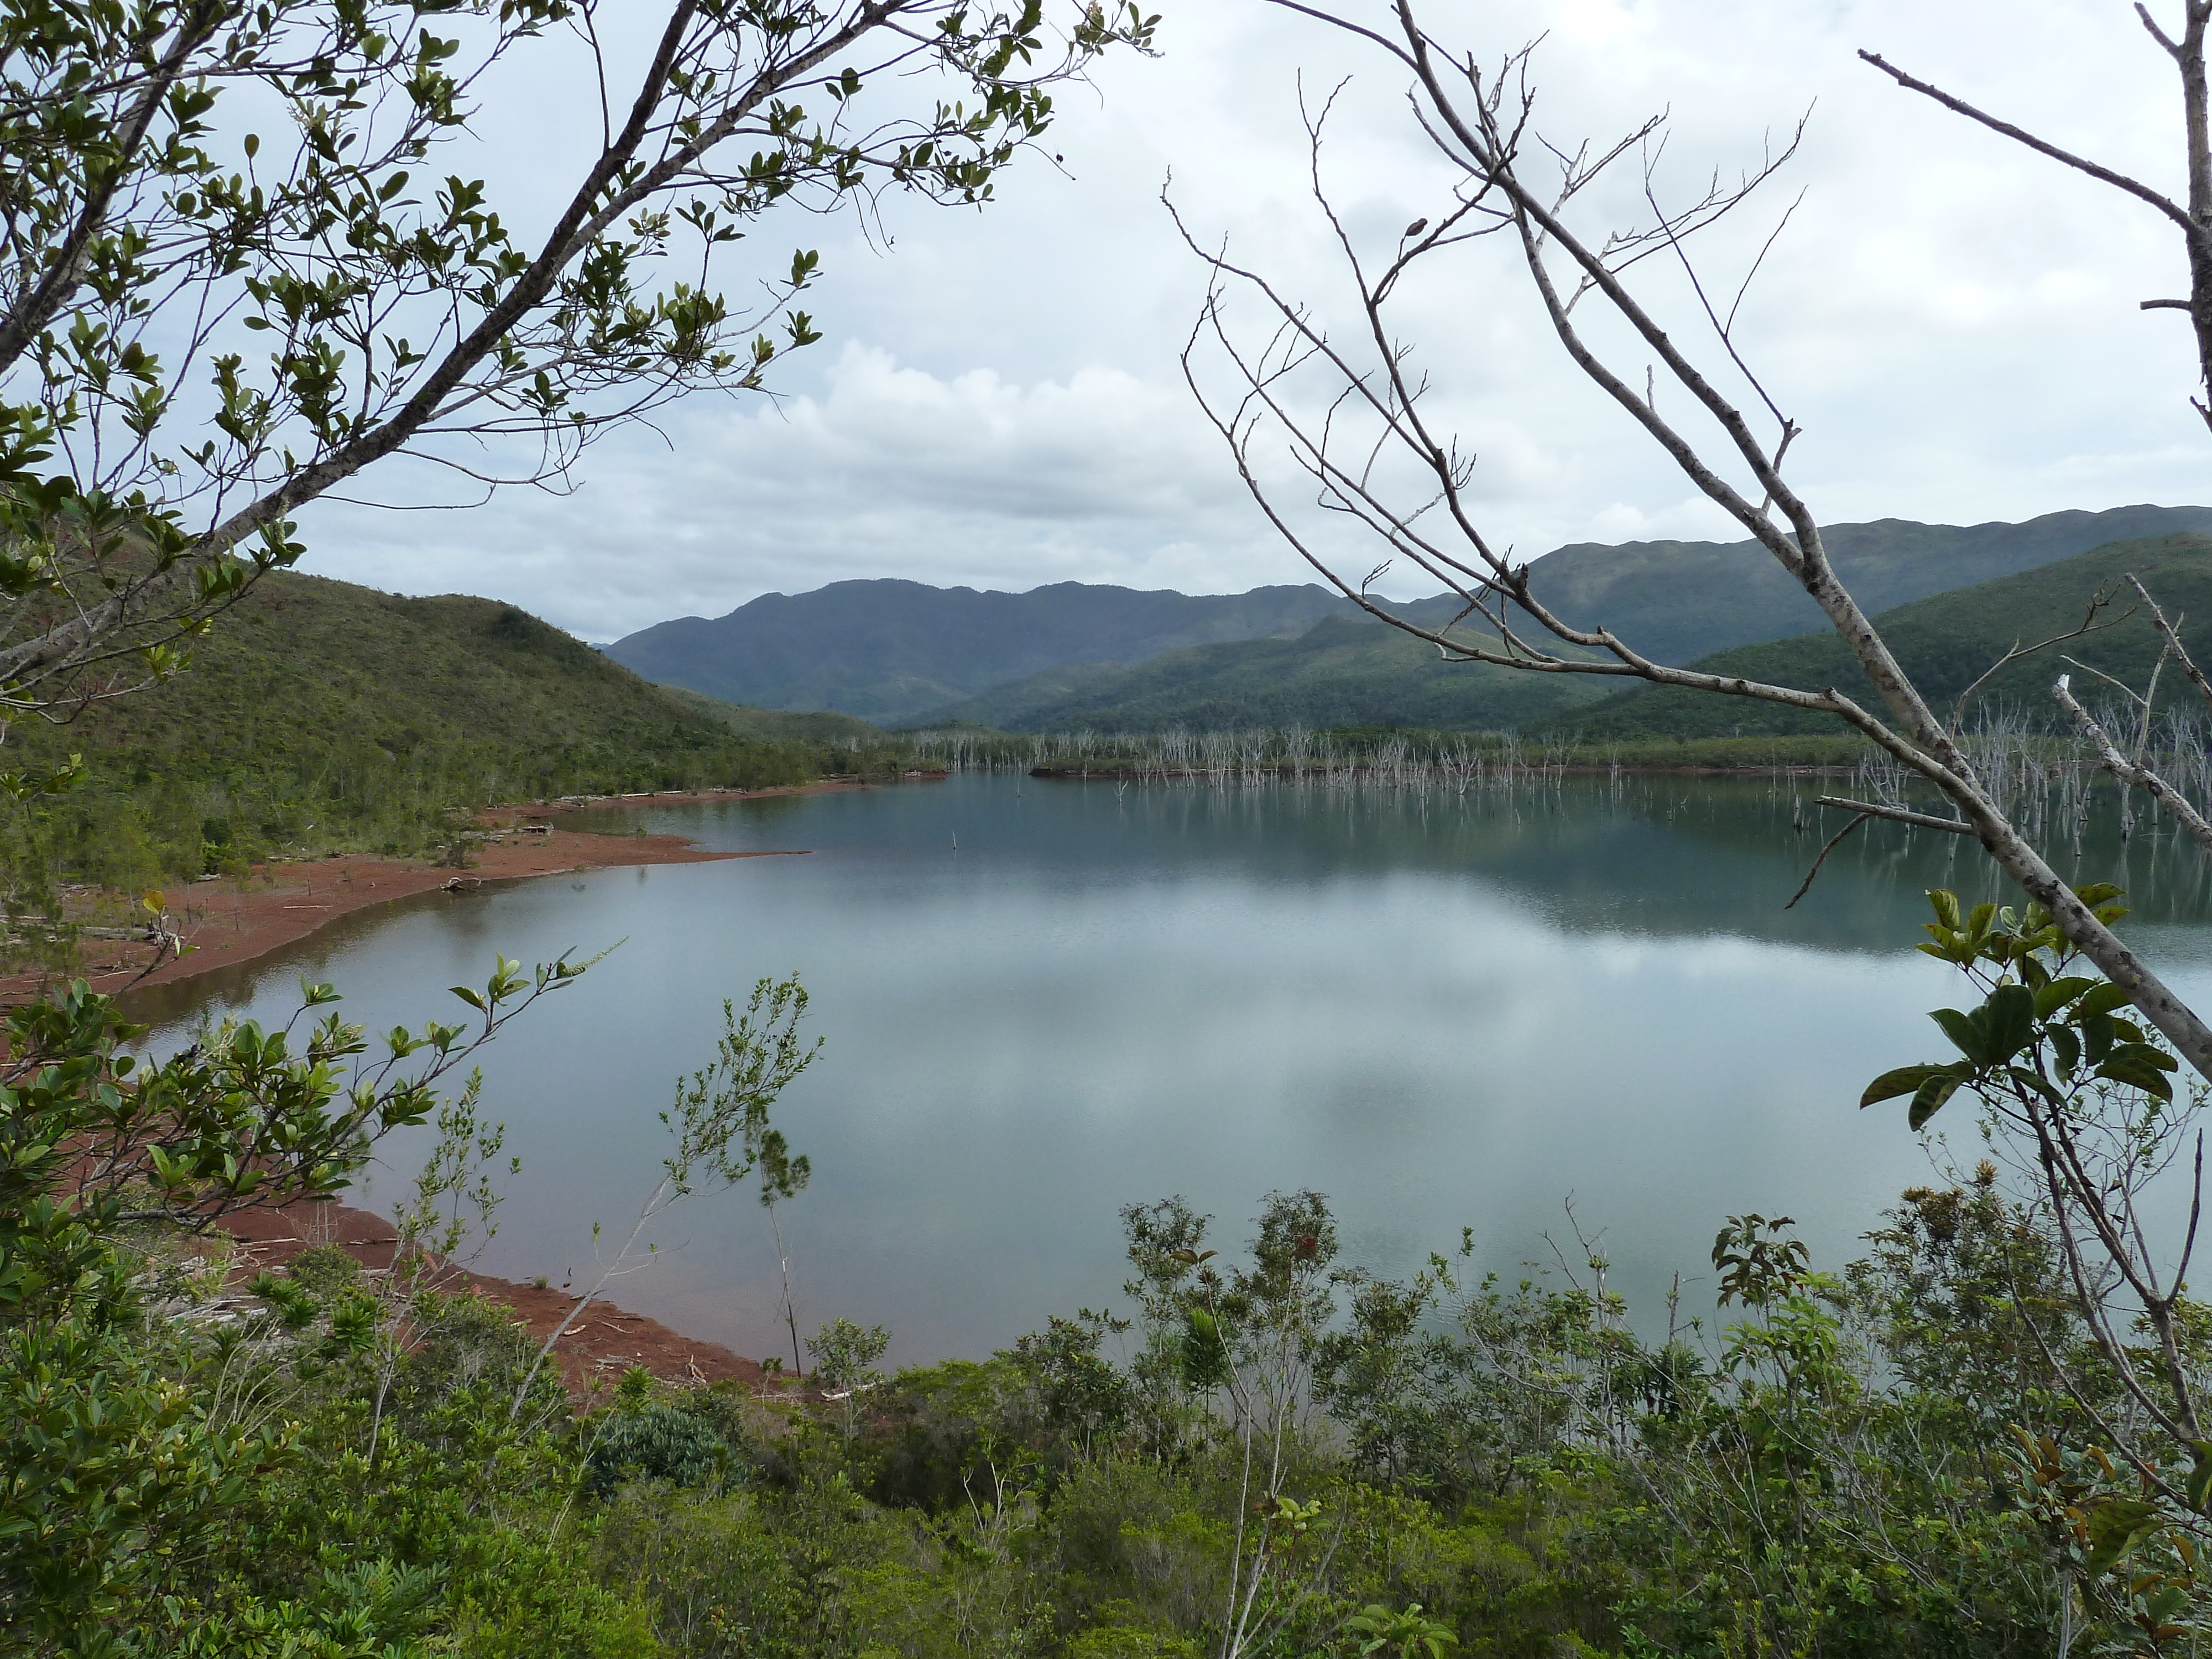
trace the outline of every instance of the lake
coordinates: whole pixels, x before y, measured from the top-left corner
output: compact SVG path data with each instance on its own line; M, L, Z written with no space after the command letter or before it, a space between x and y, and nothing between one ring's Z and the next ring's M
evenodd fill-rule
M301 975L333 981L370 1030L457 1015L446 986L483 980L495 951L527 961L625 944L486 1051L484 1101L523 1162L479 1268L511 1278L586 1279L595 1220L618 1234L656 1178L673 1081L710 1058L725 996L742 1001L759 975L799 973L827 1047L776 1111L814 1180L781 1213L803 1330L836 1316L890 1328L896 1362L988 1353L1061 1311L1122 1305L1120 1207L1178 1194L1216 1217L1216 1243L1233 1249L1266 1192L1310 1188L1329 1195L1347 1260L1401 1273L1472 1229L1483 1261L1508 1273L1571 1240L1564 1204L1603 1245L1644 1328L1679 1270L1686 1310L1710 1308L1711 1237L1731 1212L1796 1216L1821 1264L1838 1266L1903 1187L1936 1178L1930 1153L1905 1127L1902 1106L1855 1109L1869 1077L1945 1051L1924 1011L1962 998L1955 974L1912 951L1930 885L1995 895L1977 848L1945 836L1870 824L1838 850L1803 903L1783 908L1838 814L1814 823L1819 781L1593 776L1470 792L1133 787L972 775L881 789L598 813L597 826L678 833L712 848L805 854L593 872L421 899L346 919L283 954L137 995L156 1048L180 1044L202 1012L287 1018ZM757 1357L787 1351L769 1222L747 1189L689 1199L658 1231L659 1258L610 1290L620 1303ZM2212 997L2212 886L2202 856L2170 834L2092 824L2075 878L2123 881L2139 910L2124 929L2184 992ZM388 1139L366 1200L393 1199L428 1149L415 1132Z

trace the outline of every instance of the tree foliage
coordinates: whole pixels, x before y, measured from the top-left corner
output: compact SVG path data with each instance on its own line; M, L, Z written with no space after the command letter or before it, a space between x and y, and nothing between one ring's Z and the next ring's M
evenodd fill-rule
M975 205L1052 118L1052 88L1115 45L1149 46L1152 21L1095 3L1048 18L1044 0L977 9L943 0L774 0L666 5L639 71L623 82L601 34L640 26L591 0L13 0L0 8L0 711L56 710L175 670L183 644L262 573L300 558L292 514L391 456L413 454L477 484L560 479L593 435L691 390L757 391L776 358L820 337L799 301L819 270L812 250L754 258L738 245L777 215L853 207L872 216L890 195ZM532 73L595 88L602 118L583 135L541 229L500 210L484 181L449 170L492 87ZM713 285L714 272L743 252L752 297L733 301Z

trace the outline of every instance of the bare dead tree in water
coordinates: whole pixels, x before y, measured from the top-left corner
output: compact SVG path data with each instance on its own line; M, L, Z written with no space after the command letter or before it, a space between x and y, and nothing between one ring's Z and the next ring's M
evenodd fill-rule
M1793 158L1802 126L1730 182L1718 179L1682 204L1662 203L1656 172L1666 125L1656 117L1610 140L1552 138L1540 131L1529 46L1484 63L1474 48L1445 43L1420 23L1413 0L1392 0L1385 27L1296 0L1272 2L1367 43L1407 76L1413 118L1456 175L1451 195L1380 256L1369 255L1330 202L1320 166L1328 106L1308 111L1314 195L1340 246L1358 295L1359 329L1339 338L1305 305L1177 219L1188 242L1213 273L1207 300L1184 355L1186 374L1255 500L1282 536L1338 590L1382 621L1430 643L1448 660L1685 688L1832 715L1942 793L1953 817L1911 811L1891 802L1830 802L1972 837L2199 1073L2212 1078L2212 1029L2069 886L2014 823L1963 747L1957 711L1939 714L1835 573L1814 511L1785 477L1784 464L1801 428L1748 360L1737 325L1744 293L1790 216L1786 210L1733 289L1714 285L1690 256L1691 240L1745 208ZM1577 627L1531 592L1528 569L1489 535L1471 491L1474 459L1426 410L1431 387L1389 317L1409 271L1488 238L1507 245L1567 357L1816 602L1875 690L1871 706L1832 686L1792 686L1656 661L1602 623ZM1387 560L1407 559L1458 598L1452 623L1430 627L1391 611L1367 591L1382 565L1356 580L1291 516L1271 479L1268 457L1285 452L1316 488L1320 507L1372 535ZM2203 42L2212 0L2187 0L2188 25L2179 39L2152 31L2178 57L2185 85L2192 198L2186 220L2199 337L2212 325L2212 169L2208 171ZM1591 212L1595 185L1638 167L1645 218L1624 228ZM2166 198L1946 99L1979 121L2154 204ZM1651 278L1663 265L1682 278L1688 318L1667 315ZM1231 316L1232 295L1257 302L1265 324L1247 335Z

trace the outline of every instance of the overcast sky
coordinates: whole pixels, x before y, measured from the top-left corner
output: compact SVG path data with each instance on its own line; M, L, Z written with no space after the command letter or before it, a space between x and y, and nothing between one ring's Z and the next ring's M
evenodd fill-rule
M1347 223L1379 249L1447 200L1449 182L1404 109L1402 75L1377 53L1257 0L1160 0L1163 57L1110 63L1091 89L1068 88L1049 141L1066 167L1018 167L983 213L891 205L892 247L872 246L848 220L763 225L757 240L772 263L815 246L827 270L810 307L827 337L779 370L780 400L701 398L587 453L572 495L514 490L465 513L392 513L325 502L304 516L311 570L402 592L495 594L598 641L681 614L720 615L762 593L883 575L1019 591L1064 580L1216 592L1311 578L1261 520L1184 386L1178 355L1206 288L1158 200L1164 179L1193 228L1340 318L1343 272L1309 193L1298 97L1354 77L1332 125L1327 172ZM2167 64L2118 0L1431 0L1431 26L1492 57L1538 32L1539 127L1558 143L1613 137L1664 108L1673 116L1661 187L1686 193L1716 165L1734 170L1812 108L1804 148L1785 177L1705 253L1724 288L1800 191L1804 198L1745 304L1740 341L1803 432L1790 471L1820 520L2013 520L2063 507L2212 501L2212 442L2186 403L2193 377L2184 319L2136 302L2186 291L2179 242L2154 215L1899 90L1855 58L1862 46L2179 195L2179 116ZM1494 538L1529 557L1567 541L1734 534L1619 413L1581 384L1496 247L1482 246L1409 289L1398 322L1434 384L1438 411L1479 456L1474 487ZM543 85L486 109L480 169L526 193L568 113ZM1599 210L1632 216L1635 173ZM387 495L428 483L397 474L374 479ZM1674 311L1675 332L1695 341L1694 314Z

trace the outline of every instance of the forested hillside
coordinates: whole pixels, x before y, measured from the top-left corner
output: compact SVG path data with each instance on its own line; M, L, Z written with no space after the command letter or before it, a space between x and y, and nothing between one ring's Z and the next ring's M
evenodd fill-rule
M1018 732L1087 727L1116 731L1291 723L1480 729L1513 728L1557 715L1608 690L1605 685L1441 663L1435 652L1370 623L1348 604L1307 637L1257 639L1115 662L1072 661L926 712L902 724L972 721ZM1564 547L1531 564L1532 590L1578 627L1603 623L1656 659L1683 663L1716 650L1806 632L1825 625L1816 607L1754 544L1654 542ZM2018 525L1931 526L1893 520L1824 530L1838 570L1870 611L2041 567L2118 539L2212 529L2212 508L2141 507L2051 514ZM1457 603L1441 596L1395 607L1431 625L1449 621Z
M1979 708L2011 708L2039 724L2062 719L2047 694L2055 677L2069 670L2060 653L2138 688L2146 684L2160 647L2155 632L2123 578L2130 572L2142 578L2171 617L2212 616L2212 537L2186 534L2114 544L2046 567L1891 610L1874 620L1906 672L1939 708L1946 707L2016 643L2033 644L2078 626L2092 598L2101 591L2115 596L2098 631L2013 663L1990 678L1975 695ZM1551 726L1590 738L1823 732L1842 729L1833 718L1772 704L1669 689L1638 688L1555 717ZM1715 653L1695 665L1708 672L1814 689L1832 684L1871 704L1875 694L1845 647L1832 633L1824 632ZM2094 705L2113 695L2079 669L2073 671L2083 700ZM2185 683L2171 674L2160 694L2187 693Z
M1603 623L1649 656L1677 663L1731 647L1810 632L1826 625L1820 610L1765 550L1747 540L1730 544L1663 541L1565 546L1531 563L1532 591L1575 626ZM2039 567L2110 543L2191 532L2212 532L2212 507L2134 506L2100 512L2062 511L2021 522L1954 526L1891 520L1822 527L1823 540L1838 574L1869 613Z
M19 722L9 732L13 767L40 768L82 754L87 774L76 790L43 802L9 828L48 869L114 885L137 886L280 852L362 848L416 852L439 841L442 814L492 801L586 793L800 781L828 763L822 734L732 729L744 715L672 696L517 607L475 597L404 598L329 580L278 573L267 577L195 647L189 672L155 691L93 704L64 726Z
M1047 672L934 712L932 721L971 722L1017 732L1082 727L1118 732L1158 731L1178 726L1198 731L1301 723L1316 728L1372 725L1449 729L1486 729L1521 725L1604 695L1610 688L1603 682L1443 660L1432 646L1358 613L1326 619L1297 638L1204 647L1168 653L1133 666L1079 666Z
M607 654L650 678L737 703L793 710L835 709L881 721L901 721L1028 674L1076 664L1134 662L1200 644L1296 635L1347 603L1318 585L1261 587L1237 596L1195 596L1076 583L1055 584L1018 594L884 580L837 582L801 595L764 594L720 619L681 618L630 635L607 647Z

